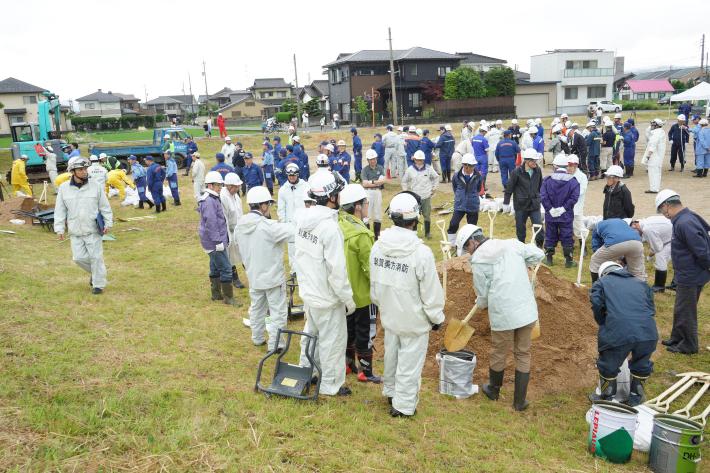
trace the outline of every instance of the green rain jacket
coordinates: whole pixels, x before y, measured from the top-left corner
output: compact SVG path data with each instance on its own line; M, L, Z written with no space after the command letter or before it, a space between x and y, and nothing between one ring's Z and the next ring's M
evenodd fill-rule
M357 309L371 304L370 293L370 277L369 262L370 254L374 241L374 235L361 220L354 216L341 211L338 220L339 225L344 237L344 247L348 277L353 291L353 298Z

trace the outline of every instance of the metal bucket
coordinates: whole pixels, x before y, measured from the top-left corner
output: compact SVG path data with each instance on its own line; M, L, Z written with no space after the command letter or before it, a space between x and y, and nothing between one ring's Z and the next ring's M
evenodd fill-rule
M649 457L649 463L652 471L658 473L692 473L699 471L698 466L701 460L700 446L703 440L703 428L700 424L678 416L660 414L655 416Z
M625 405L606 401L598 401L593 404L590 428L588 438L588 451L598 457L613 463L624 463L628 462L633 451L633 443L637 422L638 410Z

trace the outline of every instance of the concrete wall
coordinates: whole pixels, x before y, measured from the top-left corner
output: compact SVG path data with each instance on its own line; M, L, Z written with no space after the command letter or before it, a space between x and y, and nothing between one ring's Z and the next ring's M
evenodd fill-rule
M255 100L246 100L222 110L222 113L226 120L238 120L246 118L252 118L261 119L265 117L266 104Z
M553 83L549 84L517 84L515 97L516 115L523 117L535 117L557 115L557 85ZM530 104L534 95L534 103L539 104L540 109L536 106L534 111L530 109Z

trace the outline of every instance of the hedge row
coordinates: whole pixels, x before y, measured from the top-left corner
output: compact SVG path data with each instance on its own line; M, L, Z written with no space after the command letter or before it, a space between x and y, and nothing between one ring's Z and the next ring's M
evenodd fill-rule
M660 107L655 100L623 100L619 102L622 106L624 111L639 110L658 110Z
M163 120L165 118L161 115L151 116L146 115L142 116L104 117L72 117L71 121L75 129L79 131L106 130L129 129L134 129L142 126L148 128L154 127L155 123Z

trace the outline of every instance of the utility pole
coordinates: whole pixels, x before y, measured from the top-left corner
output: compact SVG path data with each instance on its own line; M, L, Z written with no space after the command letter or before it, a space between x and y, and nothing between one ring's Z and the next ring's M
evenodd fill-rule
M298 94L298 77L297 72L296 55L294 52L293 57L294 69L296 94ZM296 95L295 99L297 107L297 112L296 116L297 124L299 121L301 116L301 112L300 103L298 95Z
M397 111L397 98L396 96L394 62L393 57L392 44L391 29L392 28L388 27L389 52L390 58L390 77L391 87L392 105L393 125L396 126L398 125Z
M204 78L205 90L205 97L207 112L208 116L210 115L209 104L209 97L207 84L206 71L206 65L204 59L203 60L203 69L202 74Z
M145 84L144 85L144 90L145 102L147 103L148 101L147 88Z
M701 63L700 68L702 69L704 68L705 50L705 34L702 35L701 46Z
M191 86L191 79L189 71L188 74L188 78L190 97L191 97L190 106L191 113L196 115L196 113L194 109L194 97Z

